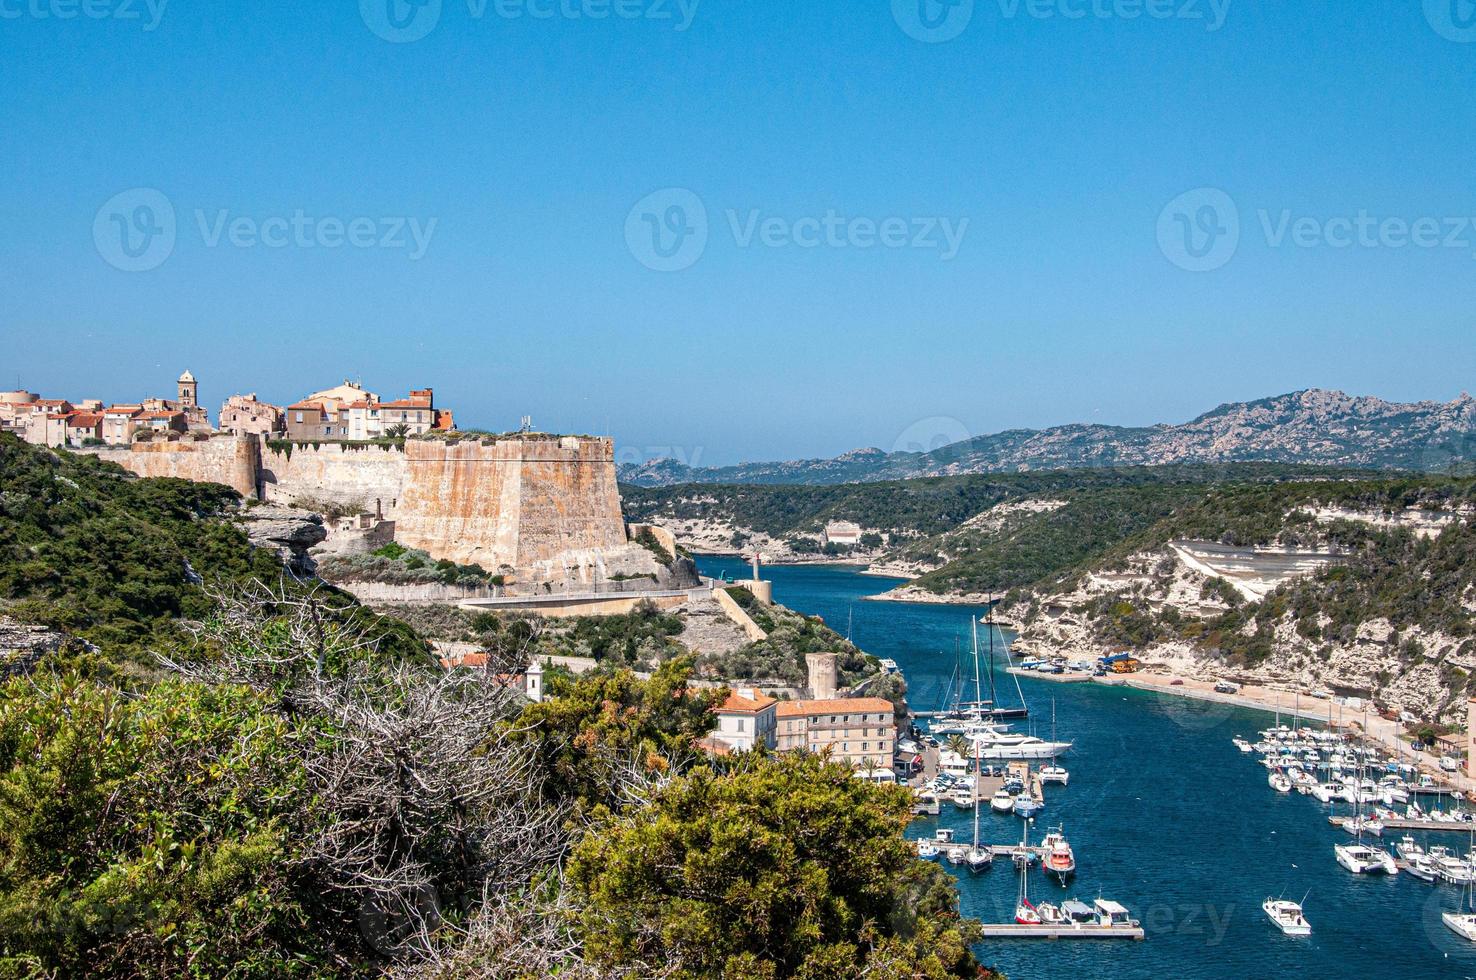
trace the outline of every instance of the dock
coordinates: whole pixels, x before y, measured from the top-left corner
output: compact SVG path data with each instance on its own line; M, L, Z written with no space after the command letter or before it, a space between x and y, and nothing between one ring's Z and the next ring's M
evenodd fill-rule
M1386 830L1409 830L1457 832L1470 835L1473 825L1469 822L1396 819L1378 820ZM1341 829L1348 818L1341 816L1329 816L1328 820L1331 825Z
M1083 683L1092 681L1094 677L1092 673L1067 671L1058 674L1015 667L1006 669L1008 673L1058 683Z
M1009 938L1057 940L1064 939L1120 939L1145 940L1145 930L1140 926L1119 926L1052 924L1030 925L1015 923L984 923L982 927L982 938Z

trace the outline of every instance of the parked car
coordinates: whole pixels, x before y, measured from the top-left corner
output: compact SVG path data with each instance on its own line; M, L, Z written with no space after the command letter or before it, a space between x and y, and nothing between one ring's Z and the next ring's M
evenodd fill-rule
M1225 694L1236 694L1239 690L1239 686L1231 682L1222 680L1216 683L1214 687L1214 692Z

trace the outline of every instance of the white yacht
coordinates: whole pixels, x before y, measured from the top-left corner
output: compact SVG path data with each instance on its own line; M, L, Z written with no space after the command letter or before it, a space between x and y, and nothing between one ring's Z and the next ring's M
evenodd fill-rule
M1243 738L1237 737L1233 739L1233 743L1238 750L1244 754L1248 754L1254 751L1254 747Z
M1292 788L1292 780L1286 773L1279 770L1273 770L1268 777L1268 783L1277 793L1289 793Z
M1014 798L1002 787L995 792L990 801L990 805L992 810L997 813L1010 813L1014 808Z
M1004 731L995 726L989 726L966 735L977 745L978 758L990 761L1046 760L1068 751L1072 746L1072 742L1051 742L1029 735Z
M1368 834L1376 837L1381 836L1384 828L1383 824L1375 819L1359 814L1344 820L1342 827L1346 832L1357 835Z
M1287 936L1309 936L1312 928L1304 915L1301 905L1289 900L1268 898L1261 906L1272 922Z
M1469 941L1476 942L1476 913L1448 911L1442 913L1442 922L1452 931Z
M1334 846L1335 856L1339 864L1351 872L1357 874L1365 874L1382 873L1392 875L1399 873L1393 857L1384 850L1360 843Z
M939 846L932 840L925 838L921 838L914 841L917 857L927 860L935 859L939 855L940 851Z

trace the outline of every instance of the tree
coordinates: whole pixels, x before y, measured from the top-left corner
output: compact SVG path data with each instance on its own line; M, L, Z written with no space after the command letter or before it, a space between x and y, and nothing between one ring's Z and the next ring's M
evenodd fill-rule
M652 783L663 782L701 757L699 742L717 723L711 709L722 699L722 691L687 688L694 660L687 655L660 664L648 680L641 680L628 670L604 671L568 679L549 676L545 701L527 706L515 726L521 737L534 741L545 776L544 791L559 799L572 801L585 812L601 806L612 808L643 800Z
M917 858L901 834L909 821L910 793L856 779L853 770L804 753L773 757L742 757L728 774L702 766L668 784L648 805L609 819L578 843L567 874L586 907L582 920L586 955L595 963L612 968L639 961L669 963L676 978L809 978L977 976L979 969L967 945L978 936L975 925L960 918L947 872Z
M384 430L385 436L392 439L403 439L409 434L409 426L402 423L398 423L386 427Z

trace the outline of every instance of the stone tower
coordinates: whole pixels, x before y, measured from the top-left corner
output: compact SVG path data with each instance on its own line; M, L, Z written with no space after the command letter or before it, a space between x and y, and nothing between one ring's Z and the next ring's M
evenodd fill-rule
M178 380L178 401L181 407L185 409L197 408L199 404L198 399L198 383L190 371L186 370Z
M835 653L812 653L806 655L808 674L808 681L812 698L819 700L829 700L835 698L837 687L837 657Z

